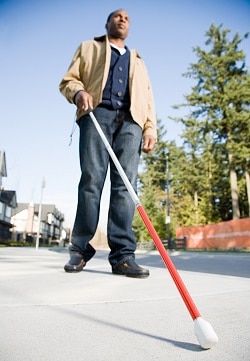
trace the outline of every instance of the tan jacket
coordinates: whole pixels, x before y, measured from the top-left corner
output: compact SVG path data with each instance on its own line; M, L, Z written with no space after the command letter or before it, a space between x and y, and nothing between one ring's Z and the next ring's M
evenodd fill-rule
M67 99L71 103L73 103L74 96L78 90L86 90L93 98L93 108L102 102L102 92L106 83L108 75L111 56L111 51L107 36L95 37L94 40L83 42L78 48L75 54L68 70L61 82L59 87L61 92ZM143 61L138 54L136 50L130 50L129 86L131 104L130 109L131 114L135 122L139 124L143 130L143 135L150 135L157 138L156 123L156 118L153 95L150 80L148 76L147 70ZM82 110L77 110L77 119L87 113Z

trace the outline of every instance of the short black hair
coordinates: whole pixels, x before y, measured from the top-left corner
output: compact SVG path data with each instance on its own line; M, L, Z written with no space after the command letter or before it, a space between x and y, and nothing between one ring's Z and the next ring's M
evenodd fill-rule
M115 12L114 10L113 12L112 12L108 15L107 22L107 24L110 20L112 16Z

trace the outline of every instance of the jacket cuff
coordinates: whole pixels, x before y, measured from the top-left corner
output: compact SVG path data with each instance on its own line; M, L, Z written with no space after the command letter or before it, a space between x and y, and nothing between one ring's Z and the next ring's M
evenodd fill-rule
M143 136L148 135L148 136L152 136L156 141L157 139L157 131L155 129L151 128L146 128L145 130L144 128L143 135Z
M81 90L79 90L74 94L73 99L72 99L74 104L76 105L75 100L75 99L77 95L80 91L84 91L83 90L82 88Z

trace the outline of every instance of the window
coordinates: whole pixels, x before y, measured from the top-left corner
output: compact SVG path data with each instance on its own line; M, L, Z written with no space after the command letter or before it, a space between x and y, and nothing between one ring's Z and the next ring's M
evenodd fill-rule
M8 206L6 206L5 214L5 218L9 220L10 220L12 213L12 208Z

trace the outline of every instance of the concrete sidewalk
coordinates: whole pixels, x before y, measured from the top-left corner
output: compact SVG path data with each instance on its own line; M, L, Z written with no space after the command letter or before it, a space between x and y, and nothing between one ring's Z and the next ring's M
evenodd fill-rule
M201 314L213 327L219 338L219 343L211 350L202 350L194 335L193 322L168 271L162 267L162 261L157 251L147 252L138 252L136 256L138 263L146 266L145 259L152 259L149 279L134 279L112 275L110 266L107 260L109 250L97 250L96 256L88 264L83 272L76 274L66 274L62 268L68 259L68 252L64 251L26 248L0 248L0 361L64 361L68 360L105 361L143 361L168 360L175 361L217 360L230 361L250 359L250 278L236 277L186 271L178 271Z

